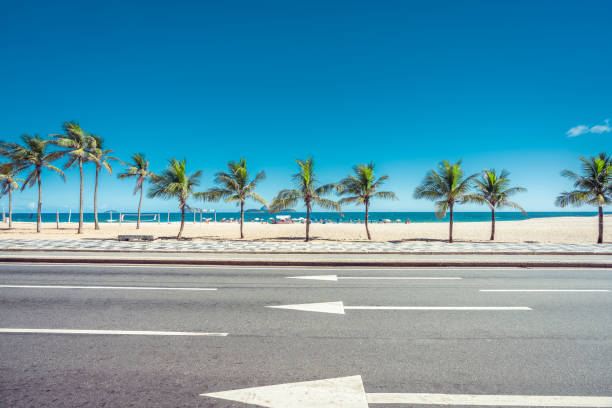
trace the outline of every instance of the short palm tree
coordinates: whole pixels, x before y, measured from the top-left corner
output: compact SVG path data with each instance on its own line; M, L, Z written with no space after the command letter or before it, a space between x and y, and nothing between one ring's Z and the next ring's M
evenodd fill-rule
M63 153L69 156L69 161L64 165L64 169L70 169L77 165L79 169L80 181L79 206L79 220L77 234L81 234L83 227L83 189L84 185L83 172L83 163L91 161L95 161L95 157L91 150L95 145L95 141L88 133L83 130L77 122L65 122L63 126L65 134L53 135L54 139L53 144L66 149Z
M573 181L575 190L561 193L557 198L555 202L557 206L564 207L569 205L580 206L584 204L598 206L598 243L603 243L603 231L604 225L603 206L612 203L612 158L602 152L597 156L589 158L581 157L581 175L568 170L561 171L562 176L566 177Z
M523 192L528 191L522 187L509 187L510 181L508 177L510 173L503 169L499 174L493 169L489 170L484 170L480 179L475 179L474 182L475 193L471 193L464 196L463 203L468 202L488 205L491 210L491 231L490 240L494 240L495 232L495 208L510 207L520 210L525 215L525 210L518 204L509 200L511 196L519 192Z
M120 161L120 160L110 155L114 151L110 149L105 149L103 139L99 136L95 135L91 135L94 141L94 145L91 149L91 152L94 157L94 161L96 166L94 194L94 205L93 205L95 229L98 230L100 229L99 225L97 208L98 186L99 174L103 167L112 176L112 167L109 161L111 160Z
M292 176L296 189L285 189L280 191L276 196L270 206L271 212L277 212L285 209L292 208L301 200L304 204L306 208L306 236L305 240L309 241L310 214L314 205L318 205L323 208L335 210L341 212L341 207L338 203L322 197L329 194L337 188L337 184L328 184L319 186L318 181L314 172L314 162L312 158L308 158L305 160L296 160L300 171Z
M388 175L381 176L377 180L374 173L374 162L367 165L360 164L353 167L354 175L349 175L340 181L338 190L340 196L346 196L339 201L339 205L350 204L363 204L365 207L365 227L368 240L372 240L368 226L368 217L371 200L376 198L383 199L397 199L396 193L389 191L378 191L379 187L388 179Z
M168 167L159 174L152 175L152 186L148 193L148 197L153 198L159 197L164 199L177 198L179 201L179 206L181 213L181 224L177 239L181 238L184 229L185 211L188 207L187 200L192 196L194 188L198 186L202 172L199 170L188 176L186 169L186 158L181 161L174 159L170 159Z
M149 169L149 162L143 153L137 153L132 155L132 163L128 163L126 170L118 175L118 179L136 178L136 185L133 193L134 195L140 192L140 196L138 206L136 230L140 228L140 224L141 208L143 196L143 187L145 182L152 177L153 173Z
M415 189L414 196L417 200L424 198L435 202L436 206L436 215L438 219L444 218L448 210L450 212L449 233L449 242L453 243L453 223L454 205L461 202L465 195L468 194L472 181L477 175L476 173L465 178L462 168L461 170L461 160L456 163L452 164L447 161L441 161L437 170L431 170L426 176L421 185Z
M260 181L264 180L266 176L264 171L260 171L254 178L250 179L246 165L246 159L242 158L237 162L228 162L228 172L216 172L215 183L219 186L210 189L206 192L193 195L209 201L216 201L223 199L227 202L236 202L240 207L240 238L244 238L243 232L244 216L244 206L246 199L252 199L262 204L267 205L266 201L258 194L255 191L257 185Z
M23 182L23 180L16 177L18 173L15 166L9 163L7 163L0 166L0 198L7 194L8 194L9 204L9 213L8 217L9 229L13 228L12 227L12 191L19 189L19 183Z
M0 142L0 154L8 158L16 171L30 171L24 180L21 188L22 192L26 186L31 187L36 183L38 186L37 229L38 234L41 230L42 189L42 170L45 169L51 170L59 174L65 180L65 175L61 170L50 163L62 157L64 153L55 151L48 152L48 147L52 144L51 140L44 139L37 136L30 136L26 134L21 137L22 144Z

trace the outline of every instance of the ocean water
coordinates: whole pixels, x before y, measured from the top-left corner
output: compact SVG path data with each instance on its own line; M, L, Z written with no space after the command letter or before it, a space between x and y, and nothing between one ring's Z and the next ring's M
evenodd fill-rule
M376 222L386 219L403 222L410 220L410 222L448 222L449 215L439 221L433 212L370 212L369 217L370 222ZM562 217L595 217L598 212L591 212L531 212L524 216L519 212L496 212L497 221L520 220L535 218ZM344 212L343 216L334 212L312 212L311 217L314 221L333 222L359 222L364 220L364 212ZM454 212L454 222L468 222L491 221L491 212ZM277 215L289 215L293 218L307 217L305 212L283 212L275 214L247 212L244 220L251 221L257 219L269 220ZM168 222L168 212L160 212L158 213L142 213L141 222ZM13 213L13 221L36 222L36 212L30 213ZM111 221L111 213L105 212L98 215L100 222L117 222L120 213L113 212ZM239 212L217 212L216 217L217 221L239 218ZM42 222L56 222L56 213L42 213ZM180 213L170 212L170 222L180 221ZM124 222L135 222L136 218L135 214L124 215ZM59 213L60 223L68 222L69 213ZM94 222L93 213L84 213L84 222ZM202 220L215 219L215 213L202 213ZM70 222L78 222L78 213L72 212ZM186 213L186 221L193 222L194 218L194 213ZM200 222L200 213L195 213L195 221Z

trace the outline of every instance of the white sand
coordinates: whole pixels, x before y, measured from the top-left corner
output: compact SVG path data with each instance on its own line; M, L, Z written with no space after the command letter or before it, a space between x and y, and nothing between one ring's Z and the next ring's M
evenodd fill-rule
M497 221L496 226L496 241L501 242L574 243L595 243L597 236L597 217L558 217L512 221ZM101 230L95 231L92 223L85 223L84 234L76 235L77 223L61 223L59 231L54 223L42 223L42 233L36 234L36 223L24 222L13 222L13 230L8 230L8 224L0 222L0 238L43 238L48 239L115 238L120 234L149 234L159 236L174 236L178 233L179 223L143 223L140 230L136 230L134 223L113 224L101 223ZM448 223L412 223L410 224L370 224L372 239L378 241L442 241L448 239ZM293 240L303 238L305 233L305 224L263 224L252 222L246 222L244 228L246 240ZM366 240L364 224L311 224L311 238L320 240L357 241ZM186 222L184 236L192 239L211 240L230 240L239 239L239 223L224 223L196 224ZM490 222L461 222L454 225L454 241L475 242L488 241L490 234ZM605 215L604 242L612 243L612 215Z

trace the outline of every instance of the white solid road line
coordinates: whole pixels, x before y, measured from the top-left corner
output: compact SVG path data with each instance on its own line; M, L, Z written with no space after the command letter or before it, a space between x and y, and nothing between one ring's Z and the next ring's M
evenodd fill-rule
M451 306L447 307L423 306L348 306L344 306L344 310L422 310L445 311L528 311L533 309L523 306L519 307L487 307L489 306L481 307L459 307Z
M438 394L404 393L366 393L368 403L373 404L405 404L428 405L507 406L548 407L612 407L612 398L608 397L564 396L542 396L520 395L482 395L460 394Z
M610 290L592 289L481 289L480 292L610 292Z
M62 285L10 285L0 284L0 288L24 288L47 289L86 289L129 290L153 290L176 291L216 291L218 288L202 288L172 287L143 287L113 286L84 286Z
M465 307L455 306L345 306L341 300L335 302L329 302L285 305L265 306L269 308L283 309L314 312L336 314L345 314L345 310L388 310L417 311L529 311L533 309L523 306L516 307L482 306L469 306Z
M199 336L222 337L228 336L228 333L189 332L171 331L137 331L115 330L91 330L69 329L38 329L16 328L0 328L0 333L42 334L78 334L101 335L135 335L158 336Z
M605 396L544 396L522 395L485 395L451 394L397 393L366 393L361 376L354 376L274 385L201 394L201 396L228 400L270 408L368 408L370 404L397 404L495 406L560 407L612 407L612 398Z
M475 271L492 270L499 271L503 270L512 271L519 270L523 271L533 269L542 269L535 267L468 267L464 266L450 267L439 266L423 267L372 267L366 266L358 268L354 267L323 267L301 266L267 266L263 267L253 266L227 265L187 265L177 264L173 265L169 264L123 264L119 261L112 264L87 263L84 259L81 263L64 263L60 262L46 263L17 262L5 263L2 265L37 266L47 266L51 267L64 266L86 267L97 268L149 268L172 269L180 268L199 269L228 269L251 270L300 270L343 271L361 271L365 270L388 271L415 271L430 272L438 270L450 270ZM603 268L589 268L589 271L601 272L609 270ZM561 267L554 270L573 270L578 268L565 267Z
M348 276L326 275L316 275L312 276L290 276L286 278L291 279L316 280L330 281L347 280L459 280L463 278L459 277L394 277L366 277Z

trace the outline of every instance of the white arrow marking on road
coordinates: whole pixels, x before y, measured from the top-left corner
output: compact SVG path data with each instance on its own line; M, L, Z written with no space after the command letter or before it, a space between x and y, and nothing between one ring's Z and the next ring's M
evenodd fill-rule
M139 287L117 286L84 286L62 285L0 285L0 288L25 288L48 289L96 289L119 290L164 290L187 291L216 291L218 288L198 288L176 287Z
M334 302L313 303L301 304L265 306L271 308L294 310L336 314L345 314L345 310L399 310L422 311L528 311L533 309L524 306L514 307L506 307L470 306L466 307L450 306L345 306L341 300Z
M481 289L480 292L610 292L610 290L588 289Z
M346 377L320 380L250 388L221 392L201 394L203 396L240 402L271 408L369 408L361 376Z
M0 328L0 333L37 334L79 334L102 335L137 335L160 336L202 336L223 337L228 336L228 333L189 332L167 331L136 331L114 330L93 330L71 329L38 329L16 328Z
M291 276L286 278L293 279L316 280L330 281L347 280L459 280L463 278L459 277L364 277L348 276L344 277L335 275L318 275L314 276Z
M344 310L345 308L342 301L335 302L314 303L304 304L283 305L273 306L265 306L271 308L286 309L302 311L318 312L323 313L341 314L345 314Z
M203 396L222 399L271 408L368 408L368 404L407 404L430 405L467 405L490 406L569 407L612 407L612 397L566 396L499 395L440 394L402 393L365 393L361 376L353 376L337 378L250 388L222 392L199 394Z

